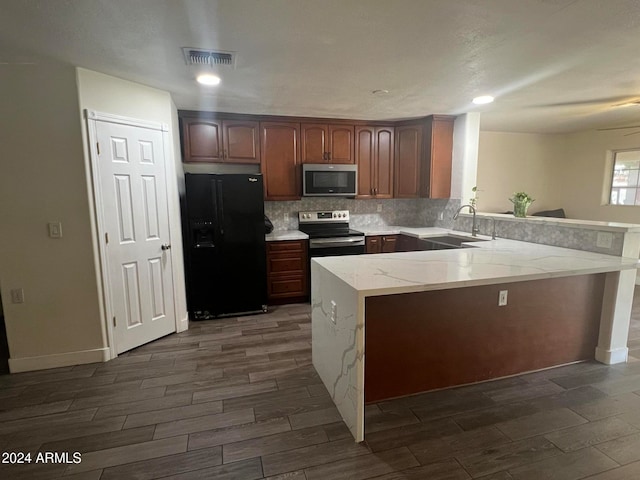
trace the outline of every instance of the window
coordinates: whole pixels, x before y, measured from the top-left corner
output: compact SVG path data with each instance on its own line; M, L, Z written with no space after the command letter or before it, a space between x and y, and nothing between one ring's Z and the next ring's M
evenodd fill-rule
M610 205L640 205L640 150L631 150L627 151L619 151L614 153L614 161L610 199Z

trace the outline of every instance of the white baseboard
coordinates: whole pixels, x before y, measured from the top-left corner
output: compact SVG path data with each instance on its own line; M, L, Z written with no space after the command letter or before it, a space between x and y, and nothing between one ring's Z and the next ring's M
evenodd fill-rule
M8 358L10 373L17 373L29 371L40 370L98 362L105 362L111 359L110 353L107 347L98 349L70 352L32 357L14 358Z
M607 350L597 347L595 354L595 359L600 362L609 365L621 363L626 363L628 359L628 348L625 347L612 350Z

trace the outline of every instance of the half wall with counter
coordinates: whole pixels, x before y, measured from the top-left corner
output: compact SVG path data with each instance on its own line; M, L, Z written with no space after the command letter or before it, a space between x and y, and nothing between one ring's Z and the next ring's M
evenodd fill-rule
M626 362L630 306L637 260L498 238L494 241L474 242L472 248L446 250L319 258L311 261L313 363L356 441L365 440L364 403L457 385L466 384L593 358L606 363ZM501 291L508 291L506 306L498 306ZM430 229L423 229L418 235L428 238Z

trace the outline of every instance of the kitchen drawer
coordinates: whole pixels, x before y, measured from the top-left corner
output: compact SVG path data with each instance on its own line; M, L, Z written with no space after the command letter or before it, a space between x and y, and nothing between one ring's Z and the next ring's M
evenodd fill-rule
M307 240L288 240L284 241L272 241L266 243L267 247L267 254L273 254L283 252L291 252L296 251L300 252L304 251Z
M270 278L268 284L268 294L269 298L301 297L306 296L306 275L298 275L296 276L285 276L274 278Z
M277 303L296 303L308 300L308 286L309 282L308 273L308 240L284 240L280 241L267 242L268 300L270 304Z
M275 274L293 272L302 274L306 268L306 259L301 256L281 255L271 255L268 259L268 270L269 274Z

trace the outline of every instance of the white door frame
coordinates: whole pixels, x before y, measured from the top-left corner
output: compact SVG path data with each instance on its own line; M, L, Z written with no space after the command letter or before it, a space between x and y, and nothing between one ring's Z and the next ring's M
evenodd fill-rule
M175 190L171 184L173 171L168 168L169 161L171 161L171 145L169 141L169 124L148 121L86 109L84 112L87 123L91 171L91 190L94 203L97 234L98 253L100 266L99 274L103 298L105 318L103 319L106 329L110 358L117 358L117 354L114 337L113 314L111 300L111 291L109 278L108 259L105 232L104 208L99 173L97 142L97 122L100 121L156 130L162 133L164 156L164 168L167 187L167 198L169 221L169 235L171 244L177 245L181 243L179 239L175 242L177 233L171 229L172 218L170 201ZM187 325L179 315L177 299L178 295L176 282L174 277L176 262L182 262L183 258L176 258L178 249L171 249L172 274L171 278L176 332L186 330Z

